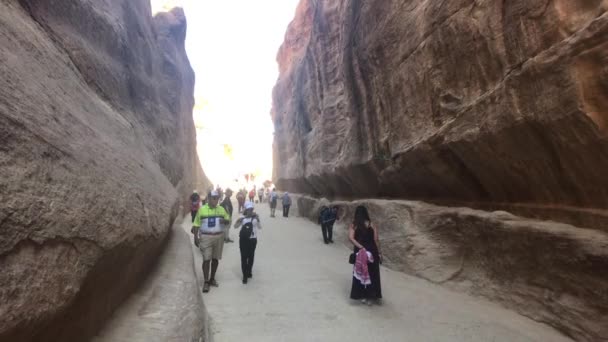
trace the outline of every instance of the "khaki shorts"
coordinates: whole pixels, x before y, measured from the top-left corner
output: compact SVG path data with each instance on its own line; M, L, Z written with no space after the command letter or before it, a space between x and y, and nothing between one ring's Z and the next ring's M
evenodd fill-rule
M215 259L220 260L222 256L223 249L224 243L224 235L225 234L221 233L216 235L200 234L199 237L199 248L202 253L204 261Z

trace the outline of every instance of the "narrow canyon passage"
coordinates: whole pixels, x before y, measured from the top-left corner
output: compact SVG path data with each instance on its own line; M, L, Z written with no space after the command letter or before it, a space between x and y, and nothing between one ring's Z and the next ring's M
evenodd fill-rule
M4 0L0 2L0 326L0 342L165 341L555 341L608 341L608 35L608 0L417 1L275 0L270 1L128 0ZM201 293L201 253L193 244L188 213L199 210L200 200L227 189L250 191L276 189L279 203L294 194L293 217L270 219L266 203L256 209L264 219L252 282L242 285L238 242L226 245L217 278L221 287ZM343 227L337 226L336 244L325 246L315 221L323 206L338 206L340 215L350 220L359 204L366 207L378 228L387 267L381 270L385 305L367 307L349 299L352 267L346 262L351 249Z
M336 244L323 245L320 228L309 221L301 217L270 218L267 204L256 206L264 225L258 240L252 280L245 286L241 282L240 257L238 243L226 244L217 277L220 286L202 295L211 319L210 328L216 342L229 341L484 341L564 341L569 340L548 327L484 301L440 288L425 281L383 268L382 275L384 302L382 306L365 306L349 299L352 267L347 262L350 247L346 242L345 230L338 226ZM202 260L199 250L193 247L198 279L202 279L200 267ZM188 218L183 225L184 230L189 231L190 223ZM232 228L231 236L236 239L238 231Z

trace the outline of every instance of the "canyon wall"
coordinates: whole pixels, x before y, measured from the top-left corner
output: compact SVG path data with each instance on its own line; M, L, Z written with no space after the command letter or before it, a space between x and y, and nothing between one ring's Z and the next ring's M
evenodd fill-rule
M350 1L302 0L279 53L280 77L275 88L272 114L275 127L275 180L281 189L326 196L381 197L477 202L546 204L577 207L604 208L608 206L608 107L608 4L601 0L518 0L514 1L468 0L444 1L422 0Z
M340 218L335 233L348 247L353 246L347 239L347 228L351 221L356 207L362 205L368 208L371 217L379 231L379 238L385 266L455 290L488 299L534 320L551 326L577 341L604 341L608 335L608 277L604 271L608 266L608 235L598 230L581 228L566 224L524 218L502 211L489 212L462 207L444 207L418 201L365 199L353 201L330 201L307 196L294 196L295 209L299 214L316 222L320 206L331 204L340 207Z
M390 267L469 294L479 295L552 326L576 340L596 341L608 339L608 276L601 270L608 269L608 76L608 2L604 0L525 0L503 1L481 0L390 0L354 1L301 0L277 57L281 72L273 93L274 151L274 179L279 189L311 195L297 198L298 213L316 221L320 205L337 204L347 225L357 204L367 206L380 231L380 243Z
M205 188L210 185L201 168L196 152L196 135L192 117L194 76L185 52L186 19L183 12L178 9L152 17L149 0L98 0L94 1L7 0L0 3L0 270L0 341L81 341L89 339L113 311L143 278L162 249L174 220L183 211L182 204L194 188Z

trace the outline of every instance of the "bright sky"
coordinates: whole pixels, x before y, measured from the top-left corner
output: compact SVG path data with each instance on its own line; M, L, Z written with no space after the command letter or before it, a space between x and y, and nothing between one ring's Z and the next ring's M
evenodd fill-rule
M278 77L276 54L283 40L287 26L294 16L298 0L152 0L153 13L177 6L184 8L188 22L186 45L188 56L196 74L196 79L194 120L197 126L198 149L203 168L212 182L227 186L230 180L245 172L260 173L259 180L270 179L272 171L272 151L273 127L270 115L272 100L272 89ZM233 153L233 161L225 156L225 145L231 145Z

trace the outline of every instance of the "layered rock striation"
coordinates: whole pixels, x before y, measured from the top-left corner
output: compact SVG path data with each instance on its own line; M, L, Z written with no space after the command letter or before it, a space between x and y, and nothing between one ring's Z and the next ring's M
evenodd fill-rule
M162 249L174 220L181 210L181 202L194 189L209 186L197 157L195 131L192 118L194 75L185 52L186 21L183 12L178 9L152 17L149 0L56 1L40 0L0 1L0 157L0 321L0 341L82 341L91 337L117 306L138 284Z
M372 218L381 228L380 241L392 267L450 287L486 297L554 327L577 340L601 341L608 338L608 277L602 270L608 268L608 176L608 36L608 4L601 0L550 0L480 1L391 0L351 1L301 0L278 54L280 76L273 92L274 150L274 180L280 189L312 195L298 199L300 213L315 220L320 205L329 203L317 197L335 199L348 223L356 205L363 204L372 210ZM337 199L360 199L352 203Z
M606 1L561 0L481 1L466 0L450 1L319 1L302 0L278 55L281 74L275 89L272 114L275 126L275 179L279 187L298 192L336 196L413 198L476 202L529 203L599 208L608 207L608 110L608 78L605 67L608 56L608 17Z

